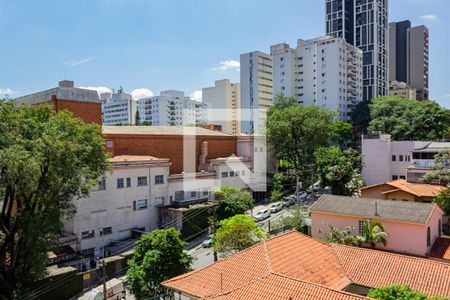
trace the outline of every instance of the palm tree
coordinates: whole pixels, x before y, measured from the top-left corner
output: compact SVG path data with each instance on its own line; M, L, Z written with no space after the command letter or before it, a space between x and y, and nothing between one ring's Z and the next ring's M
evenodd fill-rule
M385 247L387 243L387 238L389 235L384 231L384 227L380 222L376 221L367 220L365 221L364 222L363 231L363 235L366 246L367 245L371 248L375 248L375 247L378 243L382 243Z

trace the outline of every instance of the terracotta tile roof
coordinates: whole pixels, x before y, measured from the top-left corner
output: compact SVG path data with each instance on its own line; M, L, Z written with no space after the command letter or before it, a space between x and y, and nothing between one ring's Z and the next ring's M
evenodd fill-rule
M241 252L227 259L222 260L204 268L167 280L163 284L168 287L200 299L218 299L222 300L247 299L295 299L354 299L354 296L341 291L352 283L370 287L377 287L396 283L401 284L406 284L429 295L437 295L450 296L450 264L373 250L336 245L329 245L297 232L291 232L265 241Z
M450 237L443 237L436 239L435 244L434 242L433 246L428 255L430 257L436 258L444 260L448 260L450 263Z
M356 295L341 291L334 290L324 286L303 281L275 274L271 274L271 275L255 281L243 287L230 292L210 299L221 300L240 300L244 299L249 300L281 300L327 300L331 299L336 300L353 300L370 299L365 297Z
M113 163L135 162L148 162L165 161L169 159L164 158L159 158L151 156L128 155L122 155L120 156L115 156L109 159L110 162Z
M441 191L445 189L445 187L437 185L418 183L412 183L407 181L403 179L389 181L388 182L369 186L362 188L362 190L368 189L382 185L388 185L396 189L392 191L400 190L414 195L420 197L434 197L438 195Z
M407 285L430 296L436 295L445 296L450 296L450 264L443 263L427 259L413 257L375 250L346 246L342 245L330 244L331 248L335 254L343 268L346 275L356 284L374 288L394 284Z
M364 218L397 221L407 222L421 224L427 224L432 213L436 206L436 204L428 203L399 201L380 199L366 198L357 198L344 196L328 195L324 194L311 207L311 212L317 212L353 216Z

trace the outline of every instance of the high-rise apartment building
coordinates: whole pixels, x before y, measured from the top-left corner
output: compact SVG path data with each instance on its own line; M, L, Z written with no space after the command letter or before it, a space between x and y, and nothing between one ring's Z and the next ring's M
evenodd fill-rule
M241 132L250 134L257 133L260 125L264 122L265 118L264 110L266 110L272 105L273 101L272 72L272 59L270 55L259 51L256 51L240 55L240 73L241 95L241 109L244 109L241 113Z
M384 96L388 94L388 50L387 46L388 40L388 0L326 0L326 31L328 35L345 38L348 43L360 48L363 52L363 100L370 100L375 97Z
M423 25L412 27L409 20L398 22L393 22L389 24L389 81L394 81L403 82L417 90L417 100L427 100L429 96L429 32L427 27Z
M204 103L192 100L188 97L186 97L183 91L168 90L166 91L161 91L159 96L144 98L139 100L139 113L141 122L148 122L153 125L159 125L176 126L200 124L206 124L206 106Z
M122 125L135 124L136 118L137 105L137 101L133 100L131 94L124 93L121 87L117 92L112 94L111 98L106 100L107 101L102 102L102 111L103 125Z
M329 36L309 40L298 40L296 49L291 48L285 43L271 46L271 52L273 63L273 94L281 93L287 96L295 98L298 104L305 105L315 105L337 111L341 120L349 120L349 115L356 104L362 101L362 51L358 48L349 44L342 38L337 38Z
M240 119L239 115L240 103L240 83L233 83L227 79L220 80L215 81L215 87L202 88L202 98L204 103L207 103L209 109L219 109L218 113L222 112L225 113L223 120L208 120L208 122L222 126L222 131L226 133L235 134L240 132Z

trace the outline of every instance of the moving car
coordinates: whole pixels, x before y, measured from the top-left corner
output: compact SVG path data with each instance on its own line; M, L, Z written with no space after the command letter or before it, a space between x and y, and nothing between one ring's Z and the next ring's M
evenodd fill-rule
M264 209L260 211L255 215L255 219L258 221L261 221L266 219L271 216L269 215L271 214L269 210L268 209Z
M281 202L276 202L278 203L273 203L270 208L270 212L273 213L275 213L281 211L283 208L283 203Z
M202 247L204 248L208 248L212 247L212 244L213 236L208 236L207 239L205 239L202 243Z

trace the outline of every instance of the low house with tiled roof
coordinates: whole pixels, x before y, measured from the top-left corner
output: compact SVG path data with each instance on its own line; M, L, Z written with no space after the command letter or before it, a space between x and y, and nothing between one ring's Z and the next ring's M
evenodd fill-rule
M431 250L428 255L429 258L432 259L438 260L450 263L450 237L439 237L435 242Z
M378 248L399 253L425 257L430 251L434 242L442 235L442 227L443 211L438 205L430 203L409 202L367 198L357 198L342 196L328 195L324 195L311 206L311 227L312 236L319 239L325 240L327 235L330 231L329 224L339 228L352 227L354 235L362 234L364 221L369 220L374 220L383 224L385 230L388 234L386 247L382 244L377 245Z
M346 299L364 299L369 289L394 284L407 285L430 296L437 295L450 296L450 264L374 250L325 243L297 232L289 233L272 238L204 268L184 274L163 282L164 286L191 299L224 299L228 300L241 299L264 299L268 300L283 299L297 300Z
M415 183L409 182L403 179L399 179L386 182L365 187L361 189L361 196L367 198L383 199L394 200L418 202L426 202L431 203L434 198L442 191L446 188L444 186L420 183Z

